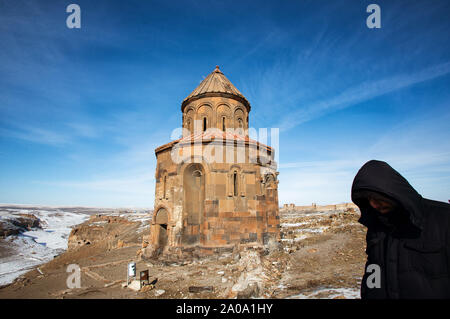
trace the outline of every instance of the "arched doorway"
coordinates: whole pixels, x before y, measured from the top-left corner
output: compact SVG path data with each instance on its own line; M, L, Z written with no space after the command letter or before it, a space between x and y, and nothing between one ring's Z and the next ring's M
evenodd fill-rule
M190 244L198 243L200 238L200 226L202 222L204 210L205 190L205 173L202 165L197 163L188 166L185 170L183 176L184 204L184 221L183 242Z
M162 208L158 210L158 211L155 218L156 230L157 234L157 245L158 249L157 253L158 255L163 252L164 249L167 244L168 240L167 228L168 222L168 214L166 208Z

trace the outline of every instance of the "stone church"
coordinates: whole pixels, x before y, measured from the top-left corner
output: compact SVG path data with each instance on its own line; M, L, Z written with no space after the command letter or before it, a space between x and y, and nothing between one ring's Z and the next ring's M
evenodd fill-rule
M155 149L157 161L154 211L145 255L154 257L161 254L180 257L191 255L202 256L233 249L237 245L248 245L261 247L280 240L277 167L272 148L248 137L250 103L225 76L217 66L181 104L182 126L178 139Z

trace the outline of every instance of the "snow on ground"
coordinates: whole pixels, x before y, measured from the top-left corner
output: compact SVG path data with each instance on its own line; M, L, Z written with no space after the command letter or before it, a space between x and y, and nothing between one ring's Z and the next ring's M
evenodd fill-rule
M324 216L334 214L339 211L334 210L324 211L302 211L298 210L300 211L284 211L280 212L281 218L286 219L298 218L307 217Z
M281 220L280 225L282 233L282 241L288 244L291 244L305 239L315 235L329 231L332 227L329 225L322 225L320 224L329 221L331 216L341 212L336 210L322 211L298 211L294 210L292 211L281 211ZM355 225L355 223L347 223L344 225L333 225L334 228L348 227L350 225Z
M32 213L42 221L42 229L38 229L25 232L22 235L32 237L36 242L54 250L66 250L68 242L67 241L72 228L72 226L80 224L90 217L89 215L69 212L59 212L38 211L34 212L26 212L28 213Z
M283 228L295 227L299 227L310 223L308 222L299 222L297 223L282 223L279 225Z
M122 213L118 216L126 218L131 221L136 222L140 222L141 224L137 231L139 233L143 231L149 227L151 219L152 219L152 212L146 211L142 212L134 212L130 214L131 213Z
M20 235L18 236L10 236L5 240L7 245L16 253L14 254L0 259L0 286L10 283L16 278L41 264L49 261L54 258L53 250L46 247L36 242L30 237Z
M298 230L298 232L315 233L322 233L327 229L330 227L326 226L320 226L322 227L309 228Z
M36 228L24 232L18 235L12 235L3 240L4 249L9 249L8 253L0 259L0 286L10 283L16 278L37 266L49 261L67 249L68 237L71 231L72 227L81 223L88 219L90 215L83 213L70 212L59 210L21 209L9 209L0 211L0 217L5 218L15 218L19 214L33 214L41 220L41 225L42 229Z
M346 299L360 299L360 289L352 288L323 288L307 293L300 294L288 297L287 299L332 299L338 297L343 297Z
M300 241L309 237L310 236L304 235L300 235L300 236L293 238L284 238L280 240L283 242L295 242Z

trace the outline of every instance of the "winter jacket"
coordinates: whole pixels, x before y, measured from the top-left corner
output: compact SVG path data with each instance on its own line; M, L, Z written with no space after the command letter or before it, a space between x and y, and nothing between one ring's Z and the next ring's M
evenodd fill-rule
M366 244L367 261L361 285L361 299L392 299L405 298L409 299L450 298L450 204L424 198L410 185L406 179L385 162L372 160L366 163L358 172L354 179L352 187L352 200L360 208L361 214L359 222L367 227ZM399 208L395 211L387 214L381 214L370 206L368 200L357 196L362 191L373 191L383 195L399 204ZM373 287L374 270L366 267L374 263L380 267L381 283L380 288ZM373 282L371 286L366 283L368 279Z

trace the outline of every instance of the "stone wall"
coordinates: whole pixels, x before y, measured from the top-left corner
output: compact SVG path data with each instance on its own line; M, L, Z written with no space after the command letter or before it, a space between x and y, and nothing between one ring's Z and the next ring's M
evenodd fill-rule
M351 208L353 209L357 209L358 207L353 203L343 203L331 205L318 205L314 203L308 206L296 206L295 204L291 203L289 204L284 204L282 208L282 210L286 210L307 211L324 211L339 210L343 210Z

